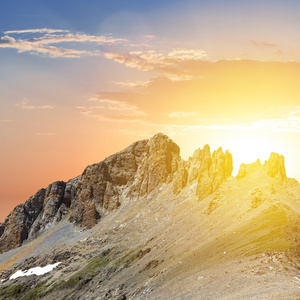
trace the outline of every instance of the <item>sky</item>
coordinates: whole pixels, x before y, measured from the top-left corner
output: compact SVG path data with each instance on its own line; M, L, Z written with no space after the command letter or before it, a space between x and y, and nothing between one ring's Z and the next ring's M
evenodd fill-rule
M273 151L285 156L287 175L300 181L300 87L299 83L300 73L300 2L272 0L235 1L157 0L148 1L56 0L1 0L0 39L0 219L1 222L16 205L24 202L38 190L57 180L68 180L82 173L85 167L121 150L137 140L148 138L158 132L164 132L180 146L182 158L187 159L197 149L209 144L212 152L220 146L233 154L235 176L241 163L250 163L259 158L263 164Z

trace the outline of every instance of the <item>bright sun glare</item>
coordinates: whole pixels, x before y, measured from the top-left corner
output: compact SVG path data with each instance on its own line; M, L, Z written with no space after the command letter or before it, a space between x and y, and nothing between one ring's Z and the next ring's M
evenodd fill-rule
M234 177L237 173L241 164L244 163L250 163L254 162L258 159L260 159L261 164L264 164L265 160L269 159L271 152L279 152L280 148L276 140L272 139L271 136L266 134L264 135L252 132L254 133L244 134L237 139L228 140L227 147L233 156L234 169L233 173Z
M282 133L260 130L244 130L246 131L217 132L214 134L210 131L204 136L191 135L185 140L178 139L178 143L181 147L181 154L184 159L188 159L197 148L203 148L204 144L208 143L212 152L221 146L224 152L227 148L233 157L233 171L232 175L236 176L242 163L252 163L259 159L262 165L269 158L271 153L274 152L284 156L287 175L289 177L295 177L298 181L300 177L299 170L299 166L293 157L295 157L295 153L300 146L299 142L295 140L293 145L289 141L291 139L286 137L286 133Z

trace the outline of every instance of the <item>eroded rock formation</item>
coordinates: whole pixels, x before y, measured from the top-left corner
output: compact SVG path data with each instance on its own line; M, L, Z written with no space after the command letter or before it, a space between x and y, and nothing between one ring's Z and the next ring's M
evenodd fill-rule
M192 169L190 172L191 176L189 179L189 183L195 179L195 173L197 173L197 194L200 200L204 198L214 192L220 185L223 182L231 175L233 167L232 166L232 156L227 150L224 154L221 147L211 155L210 149L209 145L205 145L202 150L196 150L191 161Z
M75 199L72 203L70 220L87 228L93 227L101 217L105 213L117 208L120 204L120 200L119 198L121 191L130 185L133 181L142 157L145 151L147 142L146 140L134 143L122 151L111 156L99 163L87 167L84 171L78 183L78 190Z
M131 189L132 194L140 196L143 196L153 191L159 184L164 183L168 183L172 181L174 174L178 168L178 164L181 159L179 154L181 149L170 139L165 135L160 133L153 136L147 143L143 155L139 169L136 175L136 180Z
M259 158L256 162L248 164L241 164L238 174L236 177L237 179L241 179L252 174L261 172L262 173L269 176L281 181L282 181L287 178L286 173L284 161L284 156L272 152L269 159L265 161L264 165L261 164Z
M18 205L9 215L6 219L5 223L2 226L0 237L0 253L4 252L17 247L21 245L24 240L36 238L44 229L46 229L60 221L68 212L68 205L72 200L76 192L76 188L78 177L68 182L58 181L51 184L45 189L41 189L33 196L23 204Z

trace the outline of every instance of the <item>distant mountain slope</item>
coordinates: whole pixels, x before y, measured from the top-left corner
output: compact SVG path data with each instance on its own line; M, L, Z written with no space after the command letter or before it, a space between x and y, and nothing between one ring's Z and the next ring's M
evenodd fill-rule
M232 156L220 148L211 155L209 145L197 150L187 162L180 158L178 146L165 135L159 134L148 140L138 142L97 164L87 167L83 174L72 181L67 189L63 183L55 183L40 193L45 202L37 208L36 217L32 224L41 224L35 236L31 233L35 225L31 225L28 236L32 238L23 241L23 245L0 255L0 279L4 280L0 285L0 297L12 299L216 299L300 299L299 257L300 253L300 186L297 181L286 177L283 156L272 153L269 160L262 165L259 161L248 165L242 165L237 178L232 177ZM42 276L34 275L8 280L16 271L54 264L61 262L53 271ZM48 202L58 203L52 213L47 214L45 208ZM21 215L22 209L15 210L10 216ZM0 240L5 241L3 234L9 233L7 224Z

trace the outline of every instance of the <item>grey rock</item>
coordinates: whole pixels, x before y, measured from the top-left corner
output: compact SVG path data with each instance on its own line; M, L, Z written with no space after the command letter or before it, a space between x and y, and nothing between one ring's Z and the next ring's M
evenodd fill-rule
M0 237L1 237L5 229L5 224L4 223L0 223Z
M70 221L79 224L86 228L91 228L96 224L103 214L113 210L120 206L119 193L133 182L142 157L144 153L147 142L146 140L135 143L123 150L107 158L103 161L99 163L91 165L86 168L78 181L78 190L74 201L72 202L71 209Z
M74 199L74 195L76 192L76 185L77 179L73 179L66 184L64 181L58 181L51 184L45 189L40 189L36 194L32 196L23 204L18 205L9 215L6 219L5 226L1 226L2 235L0 233L0 253L10 250L19 246L27 239L31 240L37 237L42 232L50 226L60 221L69 212L68 207L65 203L69 203ZM65 187L68 186L67 192L65 194Z

